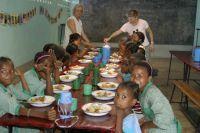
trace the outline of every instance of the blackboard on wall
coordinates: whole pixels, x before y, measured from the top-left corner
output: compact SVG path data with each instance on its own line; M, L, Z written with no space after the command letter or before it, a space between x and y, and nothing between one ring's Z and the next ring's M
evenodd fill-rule
M92 41L98 42L102 42L103 38L109 36L113 32L120 28L123 24L127 22L127 12L131 9L137 9L140 13L140 18L144 19L148 22L154 33L154 38L155 44L163 44L186 45L192 45L194 37L195 23L196 12L197 0L79 0L84 6L84 14L82 18L83 26L84 24L84 29L87 34ZM119 37L113 40L115 42L119 41Z

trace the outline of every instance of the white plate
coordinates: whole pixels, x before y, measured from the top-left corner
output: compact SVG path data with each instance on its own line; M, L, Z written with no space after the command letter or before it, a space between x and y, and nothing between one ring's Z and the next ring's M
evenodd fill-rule
M84 64L91 63L93 61L91 60L85 59L84 59L77 60L81 63Z
M97 55L98 53L99 52L95 52L91 51L87 53L90 55Z
M94 58L94 56L93 55L89 56L91 55L85 55L83 56L85 59L89 59L90 60Z
M55 100L55 98L51 96L45 96L44 97L44 101L38 101L40 100L34 101L34 100L39 98L44 96L35 96L36 97L30 97L32 98L28 99L28 104L29 102L32 106L39 107L43 107L48 106L54 102Z
M96 99L103 100L110 100L114 98L115 94L116 93L112 91L102 90L97 90L92 92L92 97L93 95Z
M119 65L118 64L110 63L105 65L107 66L105 67L111 68L115 68L115 69L119 67Z
M64 74L69 75L67 74L71 75L75 75L78 76L78 75L83 73L79 70L70 70L68 71L64 71Z
M74 65L76 66L71 66L70 69L73 70L81 70L85 68L84 66Z
M66 82L71 82L79 77L75 75L61 75L60 78L61 81Z
M110 105L99 103L88 103L84 105L83 104L82 109L84 112L85 113L88 115L93 116L103 116L109 113L111 110L112 109ZM93 112L91 111L90 113L89 108L93 108L92 109L95 110L94 108L99 108L99 112L97 113L98 112Z
M71 88L72 87L64 84L55 84L54 86L53 84L53 89L54 93L61 93L67 91L69 91Z
M109 59L109 62L114 63L119 63L121 61L118 59L116 59L112 58L114 59Z
M104 90L116 90L119 84L114 82L101 82L97 84L99 86L99 88L104 89ZM111 85L114 85L114 86L111 86ZM114 87L115 86L115 87Z
M100 73L102 77L109 78L114 78L118 76L118 73L117 72L110 74L108 73L110 72L102 72L104 73Z

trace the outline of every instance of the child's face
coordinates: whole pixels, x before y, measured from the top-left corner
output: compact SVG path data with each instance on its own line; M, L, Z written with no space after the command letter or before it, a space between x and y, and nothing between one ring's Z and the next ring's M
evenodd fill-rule
M135 42L139 42L140 38L139 37L136 33L133 33L132 37L132 41Z
M131 80L136 83L138 84L140 89L144 89L144 88L147 84L149 82L150 76L148 74L147 70L144 68L140 66L134 66L132 73L132 79Z
M114 100L116 107L121 108L119 109L123 109L132 108L135 104L137 100L133 98L133 94L129 94L131 93L127 90L122 88L118 88L116 91L115 97Z
M10 63L4 63L6 64L2 64L0 67L0 83L1 83L5 86L7 86L11 84L14 78L14 66Z
M39 71L45 71L44 67L45 69L45 67L50 68L51 68L51 73L53 69L53 62L52 58L48 57L46 58L41 62L39 64L35 64L36 69Z
M136 25L138 23L138 19L140 18L136 17L128 17L128 21L132 24Z
M80 46L81 42L81 38L80 38L75 41L73 42L78 46Z

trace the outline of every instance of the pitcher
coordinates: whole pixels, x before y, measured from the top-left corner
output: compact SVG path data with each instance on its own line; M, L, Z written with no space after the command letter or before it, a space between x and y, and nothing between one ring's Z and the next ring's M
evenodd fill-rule
M71 92L67 91L69 92L65 92L61 93L60 99L58 99L58 111L60 115L60 118L63 119L67 119L71 117L72 113L71 109L72 103L72 96Z

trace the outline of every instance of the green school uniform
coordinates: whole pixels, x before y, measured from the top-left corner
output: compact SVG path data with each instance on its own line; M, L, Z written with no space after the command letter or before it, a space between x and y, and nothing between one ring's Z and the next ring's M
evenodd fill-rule
M170 104L168 100L167 99L157 87L150 82L146 85L146 86L143 91L139 96L139 100L146 120L149 121L153 121L153 123L158 127L149 129L148 130L149 133L177 133L177 123L176 125L174 114Z
M38 74L37 73L33 67L32 69L31 69L24 74L24 76L28 85L30 90L31 96L37 95L38 96L42 96L44 95L44 91L46 88L46 81L40 78Z
M0 117L7 113L9 113L13 115L18 115L19 113L20 106L16 99L15 94L14 95L12 89L16 89L14 88L10 89L10 87L14 87L11 85L7 87L8 88L4 87L1 83L0 86ZM31 129L24 129L15 127L14 129L13 127L13 133L25 133L29 132L34 133L39 133L39 130ZM4 127L0 126L0 132L3 133L8 133L8 129Z

